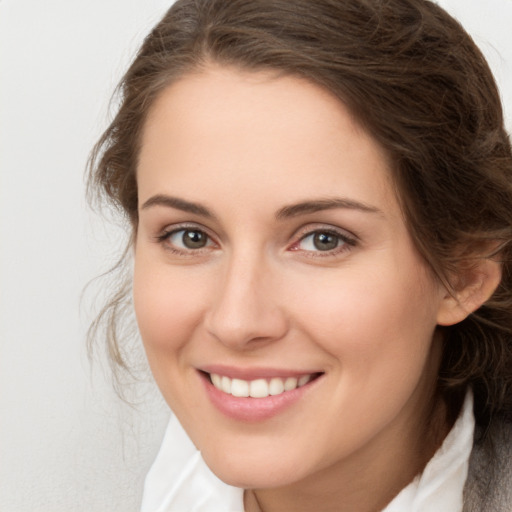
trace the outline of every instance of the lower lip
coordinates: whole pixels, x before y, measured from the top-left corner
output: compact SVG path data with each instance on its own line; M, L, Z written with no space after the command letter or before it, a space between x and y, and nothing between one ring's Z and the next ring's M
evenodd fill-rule
M273 395L263 398L241 397L237 397L223 392L215 388L207 376L202 377L208 396L215 407L226 416L237 421L252 422L263 421L272 418L299 401L321 377L319 377L302 386L290 391L286 391L278 395Z

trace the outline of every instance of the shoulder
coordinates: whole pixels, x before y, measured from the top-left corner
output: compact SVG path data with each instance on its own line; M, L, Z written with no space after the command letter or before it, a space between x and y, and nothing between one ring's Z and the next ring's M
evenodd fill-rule
M479 512L483 510L487 512L509 512L512 508L512 422L495 418L485 432L477 428L475 435L475 442L470 459L468 476L464 491L464 512Z

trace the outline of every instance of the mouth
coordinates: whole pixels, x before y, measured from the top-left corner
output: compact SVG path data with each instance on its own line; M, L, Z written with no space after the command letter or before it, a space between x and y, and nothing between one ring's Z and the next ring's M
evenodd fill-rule
M245 380L237 378L233 378L215 373L207 373L211 383L218 390L226 394L236 397L266 398L270 396L277 396L304 386L319 377L321 373L314 373L302 375L298 377L294 376L284 377L274 377L269 379L261 378L253 380Z
M302 402L313 390L325 374L321 372L304 373L296 372L275 372L271 370L262 370L244 371L219 367L208 371L204 369L198 370L205 387L206 394L217 410L232 420L247 422L258 422L268 420L288 409L298 402Z

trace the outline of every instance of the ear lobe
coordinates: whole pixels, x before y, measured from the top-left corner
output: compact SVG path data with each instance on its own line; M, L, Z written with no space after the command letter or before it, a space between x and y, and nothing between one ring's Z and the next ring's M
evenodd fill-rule
M478 260L472 265L462 271L456 277L456 282L451 292L447 291L443 299L438 312L437 319L438 325L445 326L453 325L462 321L486 302L491 297L501 281L502 273L502 267L500 262L490 258L484 259L483 258Z

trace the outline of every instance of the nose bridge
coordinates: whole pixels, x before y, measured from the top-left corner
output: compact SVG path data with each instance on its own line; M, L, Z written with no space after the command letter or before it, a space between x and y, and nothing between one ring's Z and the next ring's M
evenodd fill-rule
M275 273L265 255L248 247L235 250L225 261L223 271L219 277L218 286L208 312L206 320L207 328L211 334L224 344L236 349L246 349L252 347L255 342L260 346L264 343L281 338L287 330L286 316L279 300L279 291L275 285Z

